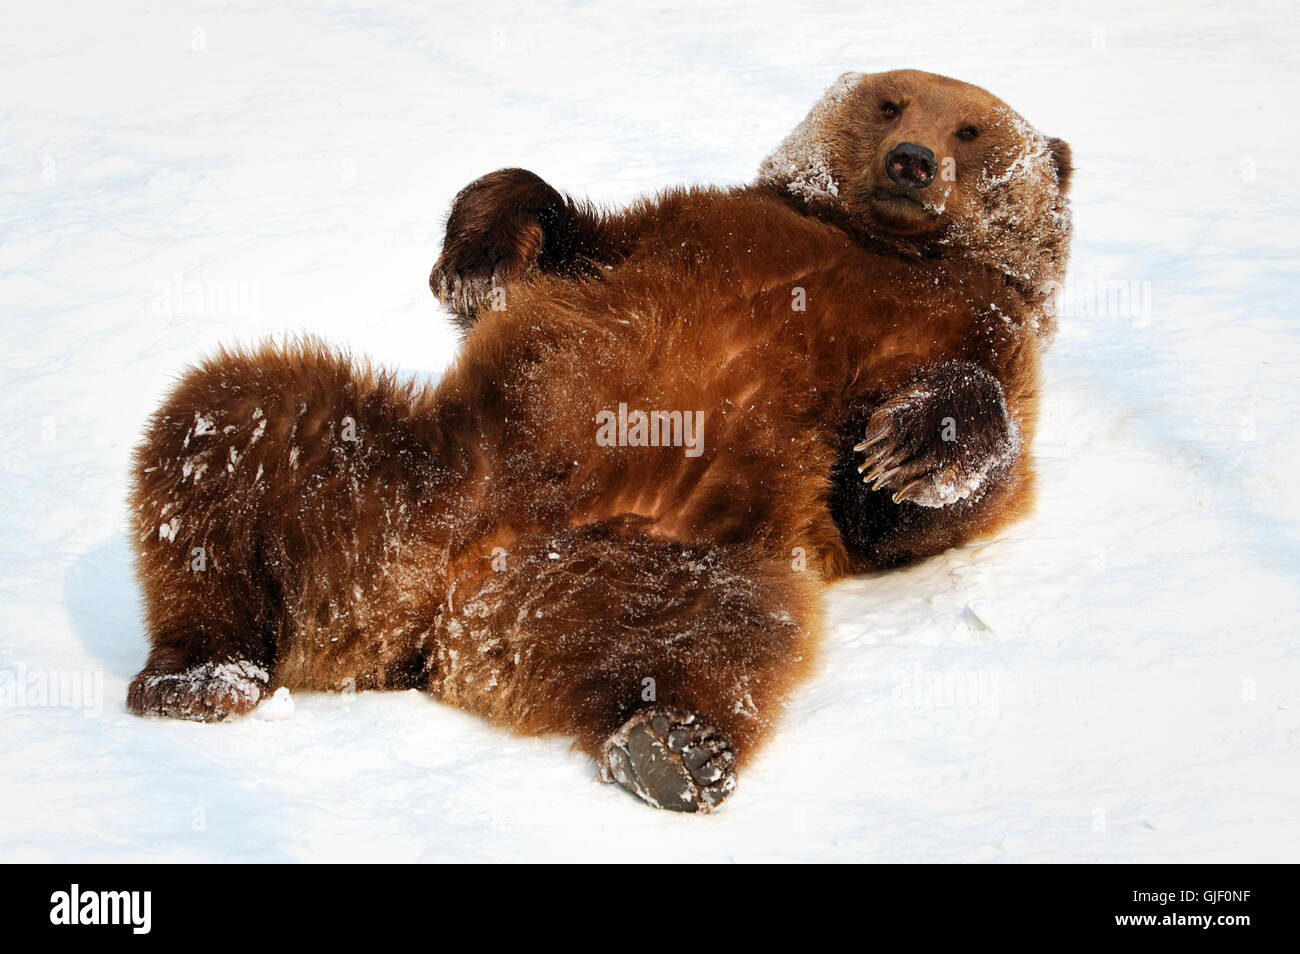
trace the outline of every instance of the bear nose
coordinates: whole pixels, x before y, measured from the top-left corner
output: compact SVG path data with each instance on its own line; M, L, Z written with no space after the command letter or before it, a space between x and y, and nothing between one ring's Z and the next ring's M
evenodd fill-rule
M933 152L928 148L909 142L903 142L890 151L885 158L886 172L893 181L908 190L926 188L934 179L937 168Z

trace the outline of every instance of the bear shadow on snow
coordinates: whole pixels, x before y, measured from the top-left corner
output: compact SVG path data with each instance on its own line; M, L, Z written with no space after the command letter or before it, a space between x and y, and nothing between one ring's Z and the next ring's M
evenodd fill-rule
M76 558L65 574L63 582L63 602L80 642L99 664L112 675L127 678L137 669L139 653L147 650L141 602L136 585L132 551L123 534L119 533L97 544Z

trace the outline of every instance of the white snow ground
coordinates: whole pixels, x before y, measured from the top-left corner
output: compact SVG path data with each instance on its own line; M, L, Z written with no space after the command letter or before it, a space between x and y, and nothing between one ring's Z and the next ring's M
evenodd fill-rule
M922 4L673 2L651 13L615 5L385 4L363 0L281 3L85 3L7 4L0 40L0 669L24 685L0 710L0 858L7 860L484 860L488 859L1026 861L1300 860L1300 653L1297 602L1300 322L1296 315L1300 29L1291 3ZM451 196L479 173L517 163L574 192L613 202L680 181L744 181L840 71L920 66L984 85L1075 150L1076 247L1065 321L1047 367L1039 513L996 538L907 571L849 581L834 591L823 667L723 813L704 819L653 812L609 786L564 741L513 738L416 693L309 696L218 727L130 717L121 699L146 652L123 532L126 462L141 423L180 368L214 343L306 328L413 372L438 373L455 343L425 284ZM42 703L33 680L86 672L90 710Z

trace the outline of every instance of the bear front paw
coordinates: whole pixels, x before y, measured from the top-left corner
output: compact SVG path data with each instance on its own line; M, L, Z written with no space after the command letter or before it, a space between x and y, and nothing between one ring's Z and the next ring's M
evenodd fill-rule
M1002 386L990 373L972 364L952 362L926 373L918 381L895 392L870 415L863 441L853 448L866 457L857 468L873 491L891 491L894 503L908 502L931 508L947 506L970 497L979 490L991 472L1012 460L1019 447L1018 431L1008 412Z
M503 310L506 306L505 295L507 286L524 278L536 267L545 241L543 221L554 216L564 203L560 194L534 174L520 169L507 169L491 173L470 184L457 195L447 223L443 249L432 270L428 283L439 300L461 316L469 319L482 309Z
M605 746L602 772L607 781L615 781L654 807L675 811L707 813L716 809L735 789L735 754L726 739L694 715L666 709L652 709L638 713L608 740Z
M519 223L519 233L510 237L498 234L449 238L430 275L430 286L439 301L461 316L472 317L482 310L503 310L506 306L506 286L525 277L534 265L541 248L541 226L535 223Z

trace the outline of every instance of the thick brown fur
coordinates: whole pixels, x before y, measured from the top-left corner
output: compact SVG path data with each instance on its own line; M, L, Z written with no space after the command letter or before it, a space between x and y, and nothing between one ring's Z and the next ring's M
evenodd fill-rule
M135 460L134 524L153 652L128 694L133 711L211 720L252 708L267 690L423 687L444 700L526 733L565 733L602 762L639 716L656 713L665 753L690 731L727 756L711 780L752 754L813 660L825 584L845 574L919 559L996 528L1029 506L1040 355L1053 330L1046 303L1068 252L1068 147L1039 135L987 92L930 74L908 72L842 78L749 188L676 189L609 215L569 199L524 170L501 170L470 185L456 199L431 284L467 329L460 358L436 387L410 386L315 341L222 352L187 374L152 420ZM596 440L601 413L620 409L701 412L699 455L678 446L618 446ZM903 138L956 160L942 206L887 196L883 155Z

